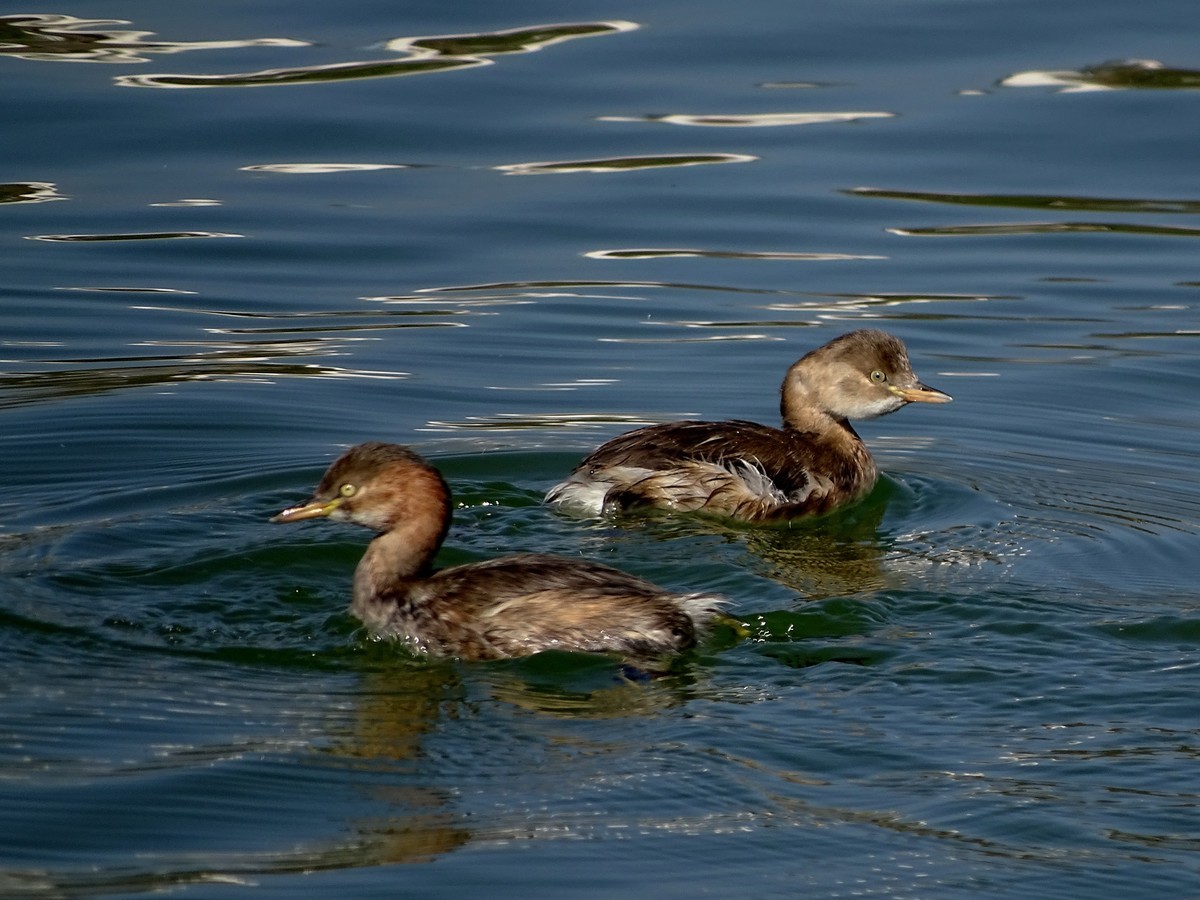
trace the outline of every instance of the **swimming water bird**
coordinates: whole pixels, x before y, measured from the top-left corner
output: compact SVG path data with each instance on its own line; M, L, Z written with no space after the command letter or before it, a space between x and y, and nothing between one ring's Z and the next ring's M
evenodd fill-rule
M281 512L270 521L287 523L322 517L363 525L378 533L368 546L354 576L352 611L375 636L395 639L417 653L480 660L523 656L550 649L616 653L633 660L652 659L690 647L724 601L719 595L703 593L676 594L640 578L596 562L530 553L435 570L431 564L447 533L451 517L450 491L439 471L409 447L373 441L353 447L330 466L310 500Z
M920 382L911 367L906 349L900 339L879 330L858 330L843 335L803 356L789 368L781 387L782 429L740 420L716 422L684 421L648 426L613 438L586 457L567 479L547 492L546 502L594 515L646 507L709 513L752 522L770 522L823 513L863 497L876 482L877 470L869 450L847 420L871 418L890 413L912 402L945 403L953 398Z

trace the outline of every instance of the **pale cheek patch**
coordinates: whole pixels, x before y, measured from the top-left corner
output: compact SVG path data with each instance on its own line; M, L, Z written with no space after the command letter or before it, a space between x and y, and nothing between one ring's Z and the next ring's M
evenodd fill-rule
M893 394L889 394L876 399L862 402L854 409L849 418L856 419L868 419L878 417L896 411L907 402L900 397Z

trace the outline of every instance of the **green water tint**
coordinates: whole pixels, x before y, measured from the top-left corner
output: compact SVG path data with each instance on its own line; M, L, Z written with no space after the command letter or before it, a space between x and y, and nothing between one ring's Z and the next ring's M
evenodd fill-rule
M251 513L228 525L246 534L240 549L230 549L218 511L208 508L198 515L160 515L45 533L41 541L30 540L21 552L32 564L33 585L57 598L31 626L82 634L96 642L224 660L233 663L329 668L358 665L362 653L398 652L366 637L347 611L352 573L370 536L350 526L285 532L257 523ZM557 514L541 505L542 484L504 479L505 473L540 478L569 461L567 454L522 453L457 455L441 461L453 487L459 509L438 565L454 565L508 553L521 547L597 559L685 591L718 589L734 602L705 647L708 654L747 640L768 642L837 636L845 630L836 621L852 610L874 616L858 599L847 599L831 621L825 602L812 612L793 612L815 598L841 595L869 597L898 578L888 574L889 541L879 529L891 505L902 516L914 490L886 477L863 503L828 516L770 529L757 529L697 516L625 516L615 520L579 520ZM37 559L68 552L82 561L69 567L46 568ZM105 613L102 598L114 593L123 597L122 611ZM272 511L283 502L276 493L248 505ZM189 555L178 555L181 540L195 544ZM763 606L764 583L777 605ZM936 483L921 489L937 493Z
M347 5L160 4L129 22L36 13L0 16L6 116L0 208L0 452L6 480L0 506L0 895L474 896L501 884L518 896L1000 897L1192 896L1200 884L1196 704L1200 482L1196 461L1197 221L1193 3L1123 4L955 4L656 4L638 21L555 22L527 3L395 5L349 0ZM278 528L266 520L304 495L345 447L371 439L411 444L443 468L457 498L443 566L532 550L603 561L673 588L726 594L729 619L651 678L608 657L561 653L482 664L416 659L369 637L347 611L352 573L370 535L350 526ZM596 445L642 424L691 418L778 421L778 383L793 360L841 332L877 326L904 339L920 376L955 396L955 404L855 424L885 476L863 503L821 519L756 530L691 515L578 519L544 508L540 497Z

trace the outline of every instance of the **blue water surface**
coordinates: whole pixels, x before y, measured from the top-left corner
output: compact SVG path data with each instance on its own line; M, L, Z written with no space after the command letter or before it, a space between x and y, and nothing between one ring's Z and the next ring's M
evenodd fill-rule
M1200 80L1191 2L1006 2L495 3L164 4L118 1L0 10L0 442L8 480L0 504L0 880L4 895L449 896L498 888L525 896L1188 896L1200 890L1200 741L1195 700L1200 638L1197 336ZM363 439L410 443L442 468L457 498L445 565L530 549L603 560L677 589L721 591L748 635L721 628L663 678L633 679L613 660L561 654L492 663L416 660L366 637L345 608L365 532L324 523L278 529L267 518L307 495L333 456ZM779 379L802 353L859 326L903 337L923 380L955 396L953 405L915 406L860 428L885 475L855 508L791 528L755 529L678 516L591 521L548 511L540 498L593 445L640 424L690 417L777 420Z

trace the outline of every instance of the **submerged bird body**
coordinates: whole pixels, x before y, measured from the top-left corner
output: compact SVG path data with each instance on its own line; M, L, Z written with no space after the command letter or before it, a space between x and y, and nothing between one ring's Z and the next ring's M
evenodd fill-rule
M612 439L584 459L569 477L546 494L548 502L594 514L648 507L704 512L752 522L779 521L828 511L863 497L874 484L878 474L870 452L847 420L870 418L890 413L910 402L947 403L951 397L921 383L913 372L903 342L879 330L862 330L848 333L805 355L790 367L781 388L782 429L745 421L702 422L686 421L644 427Z
M415 452L395 444L369 443L353 448L332 464L309 502L283 511L272 520L284 523L322 516L352 522L377 530L356 570L351 610L375 636L395 639L417 653L478 659L517 657L551 649L617 653L640 659L676 652L695 644L697 632L715 613L723 599L711 594L675 594L637 577L602 564L542 554L522 554L435 571L431 564L446 534L450 519L450 491L440 473Z

